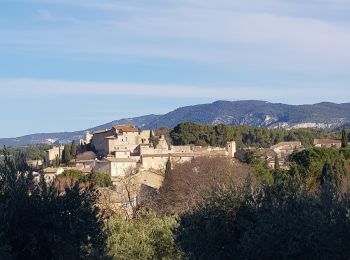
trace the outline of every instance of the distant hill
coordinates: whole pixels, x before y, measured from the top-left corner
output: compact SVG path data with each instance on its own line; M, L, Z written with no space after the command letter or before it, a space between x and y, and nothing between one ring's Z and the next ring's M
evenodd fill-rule
M325 102L312 105L289 105L277 103L271 103L263 101L217 101L213 103L185 107L179 108L152 121L145 127L154 128L161 126L167 126L172 127L176 125L180 122L187 121L196 123L238 125L246 125L258 127L278 127L287 128L314 127L328 129L332 129L340 126L345 123L350 122L350 103L338 104Z
M137 126L135 127L143 128L151 121L155 120L160 116L154 115L147 115L145 116L137 117L133 118L116 120L102 125L87 129L79 131L72 132L50 133L43 133L33 134L15 138L0 138L0 146L22 146L41 143L68 143L73 141L71 140L78 140L83 139L86 132L92 133L97 130L106 129L112 127L113 125L130 124Z
M21 146L30 144L45 143L50 140L60 143L65 143L81 139L86 131L92 132L101 129L109 128L113 125L122 124L132 124L143 129L152 129L164 126L167 127L173 127L182 122L188 122L210 124L245 125L257 127L282 128L307 128L340 129L343 125L350 126L350 103L337 104L326 102L310 105L290 105L278 103L273 103L262 101L249 100L247 101L217 101L213 103L182 107L163 115L150 115L126 119L117 120L109 123L81 131L61 133L36 134L15 138L0 139L0 145L13 146Z

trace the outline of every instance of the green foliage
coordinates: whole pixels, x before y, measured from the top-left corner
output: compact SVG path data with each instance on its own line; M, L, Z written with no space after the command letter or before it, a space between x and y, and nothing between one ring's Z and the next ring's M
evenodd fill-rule
M80 189L78 185L68 189L63 193L59 193L54 186L47 186L42 176L39 183L35 181L23 160L24 157L16 158L11 157L5 152L4 162L0 164L0 251L2 259L75 259L104 258L105 240L103 229L103 224L99 216L99 212L96 206L97 200L97 193L92 189Z
M316 195L311 195L304 192L297 183L288 181L270 186L266 185L256 188L249 186L245 189L241 190L233 188L222 188L210 197L196 210L183 216L177 233L180 246L190 259L342 259L350 255L350 222L348 216L350 208L349 197L338 197L332 185L327 185Z
M95 185L99 187L108 187L112 186L112 182L110 176L102 172L94 172L89 175L89 181L93 183Z
M70 154L72 158L75 158L77 154L78 148L78 147L75 143L75 141L72 141L70 148Z
M250 170L254 175L254 176L258 178L258 180L264 183L273 183L274 176L273 178L272 172L263 160L257 160L253 162L252 162L250 166Z
M313 185L317 187L321 180L327 175L327 178L331 178L337 184L341 178L348 174L348 163L344 155L344 154L348 155L348 151L345 149L340 150L331 148L311 148L291 155L291 170L294 174L297 173L298 177L307 182L311 185L309 188L316 188L311 186Z
M346 129L343 129L342 131L341 146L343 148L348 148L349 146L348 141L349 143L348 137L348 133Z
M59 167L60 165L60 159L58 155L57 156L56 154L55 159L52 164L53 167Z
M64 147L64 150L62 154L62 159L63 163L66 163L64 164L69 165L71 160L73 159L71 152L72 150L71 151L71 146L70 144L66 144Z
M6 149L6 153L7 152L11 155L19 154L20 153L25 155L28 160L44 160L45 158L45 151L53 147L50 145L42 144L38 144L36 145L31 145L23 147L12 147L0 149L0 154L3 154L5 149Z
M277 155L275 157L274 165L274 169L279 170L280 168L279 159Z
M79 182L85 182L89 180L87 179L89 179L87 175L85 175L82 171L76 170L66 170L59 176L66 177L70 177L78 181Z
M170 158L167 160L165 171L165 175L169 175L171 173L172 167L171 161Z
M159 142L159 138L154 136L153 130L150 130L150 136L149 140L150 144L152 144L153 147L156 147L157 146Z
M217 125L208 125L185 122L179 124L171 131L170 135L174 144L179 145L196 144L199 142L203 143L204 141L207 145L216 146L225 146L228 141L235 140L238 146L242 148L252 146L267 148L282 141L301 141L305 147L312 147L315 138L338 138L340 137L338 133L327 132L323 130L311 129L295 129L287 131L288 130L280 129L256 128L241 125L237 126Z
M172 231L177 227L177 221L173 218L168 217L164 218L158 218L154 213L143 210L139 210L134 219L127 221L120 217L113 217L107 221L108 247L109 255L114 259L175 259L182 259L182 255L175 243L175 238Z

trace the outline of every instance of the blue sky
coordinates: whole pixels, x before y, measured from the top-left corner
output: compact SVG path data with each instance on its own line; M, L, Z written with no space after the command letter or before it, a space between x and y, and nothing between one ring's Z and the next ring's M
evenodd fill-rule
M0 0L0 98L1 120L0 137L12 137L37 132L69 131L83 129L116 119L153 113L162 114L180 106L223 100L255 99L294 104L313 103L323 101L350 102L350 0L240 0L46 0Z

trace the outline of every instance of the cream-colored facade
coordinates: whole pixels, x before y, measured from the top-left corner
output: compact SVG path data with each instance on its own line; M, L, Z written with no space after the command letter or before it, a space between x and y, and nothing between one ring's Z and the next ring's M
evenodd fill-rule
M294 152L303 150L304 148L301 143L300 141L292 141L290 142L281 142L275 145L270 147L278 156L280 158L285 158L292 154Z
M314 139L314 146L317 147L334 148L341 148L341 140L329 139Z
M214 147L203 147L190 145L178 146L169 145L164 136L160 136L158 144L154 148L149 142L151 130L141 131L134 127L128 125L126 126L114 126L112 129L96 132L93 137L92 142L96 151L103 159L96 163L95 171L100 171L108 173L111 177L124 176L131 171L149 170L164 171L167 161L170 160L173 165L190 161L194 158L200 156L224 156L233 158L236 151L236 142L228 142L226 148Z
M45 154L45 159L46 163L52 163L56 158L57 156L60 160L62 159L62 155L64 150L64 146L56 146L58 147L53 147L53 148L46 151Z
M92 141L92 145L96 152L99 157L106 157L112 155L117 151L130 151L130 153L137 153L137 149L139 145L143 144L145 145L149 144L150 132L149 130L145 131L142 131L130 125L122 125L120 126L114 126L110 129L108 129L101 131L96 131L93 136Z

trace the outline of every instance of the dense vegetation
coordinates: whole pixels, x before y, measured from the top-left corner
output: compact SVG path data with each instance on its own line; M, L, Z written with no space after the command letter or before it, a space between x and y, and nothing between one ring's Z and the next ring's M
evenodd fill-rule
M215 146L225 146L228 141L236 141L238 147L242 148L245 147L254 146L267 148L282 141L301 141L305 147L312 147L315 138L335 138L340 139L340 133L332 132L328 132L323 130L313 129L295 129L287 131L288 130L280 129L256 128L245 126L209 125L189 123L179 123L170 133L170 135L174 144L178 145L195 144L203 144Z
M24 154L26 155L26 159L31 160L44 160L45 158L45 151L51 148L52 147L51 145L41 144L36 144L38 145L33 145L21 147L14 147L6 148L6 150L9 154L14 156L17 154ZM5 149L5 148L1 149L0 150L0 154L3 154Z
M257 188L248 187L244 189L228 188L223 188L216 192L198 208L193 211L182 216L177 235L178 243L190 259L348 259L350 255L350 223L348 213L350 209L350 200L348 196L338 195L330 183L324 186L318 194L312 195L303 191L294 182L287 184L276 184L272 186L261 186Z
M20 153L11 156L5 151L0 167L0 256L6 259L311 259L348 259L350 255L350 218L349 179L350 149L345 146L341 149L311 148L292 154L290 171L278 168L270 169L258 158L250 158L249 165L224 158L198 158L173 168L168 162L163 186L153 201L146 201L137 207L132 217L127 220L120 214L106 214L97 207L99 194L96 188L111 186L110 178L101 172L86 175L79 171L68 170L59 176L53 185L46 185L42 177L39 182L31 175L26 163L26 156ZM222 145L234 138L242 147L253 145L265 147L283 140L300 140L307 146L311 145L313 138L322 137L342 137L344 144L348 142L348 133L331 133L315 130L296 130L288 131L225 126L210 126L185 123L177 126L170 134L176 144L196 143Z
M88 188L82 189L77 185L67 188L63 192L59 192L54 186L47 186L42 177L39 183L28 171L24 157L14 158L5 153L3 162L0 167L0 256L4 256L8 259L79 259L94 258L98 256L104 257L105 237L103 230L103 223L96 206L97 194L95 190Z

